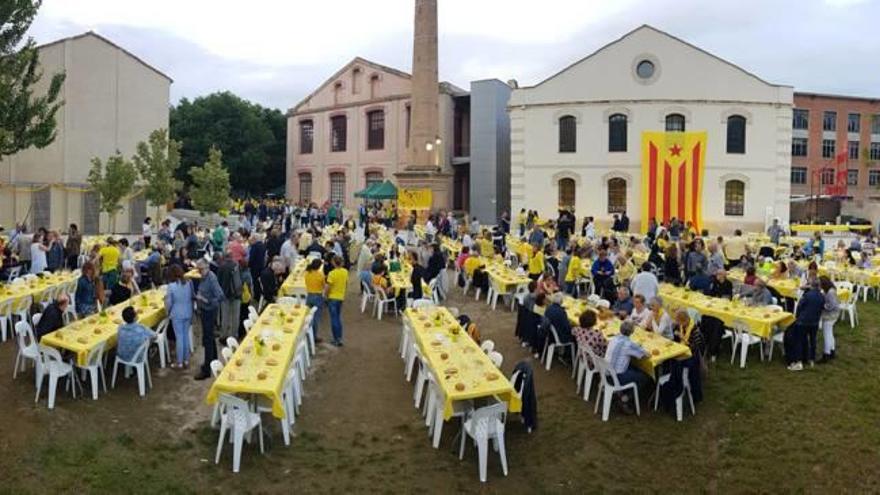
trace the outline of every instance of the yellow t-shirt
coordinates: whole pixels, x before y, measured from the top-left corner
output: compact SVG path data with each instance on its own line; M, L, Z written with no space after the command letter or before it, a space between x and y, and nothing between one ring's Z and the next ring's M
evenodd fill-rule
M99 251L99 255L101 259L101 267L102 273L113 271L118 269L119 264L120 250L114 246L108 245L103 247Z
M323 291L324 285L326 278L321 268L311 271L306 271L305 276L304 276L307 293L312 294L321 294Z
M524 213L520 213L517 217L517 225L526 225L527 219L527 215Z
M528 265L529 269L529 273L533 275L539 275L543 273L544 269L544 255L542 251L538 250L535 255L530 258Z
M348 277L348 271L340 267L332 270L327 277L326 281L329 286L327 295L328 299L344 301Z
M481 253L484 256L491 257L494 253L494 244L489 240L485 239L481 239L479 242Z
M578 256L572 256L569 263L567 273L566 272L565 282L575 282L580 276L582 271L581 260Z
M631 279L635 273L635 267L632 262L627 261L618 268L617 274L619 280L623 281Z
M464 270L470 278L473 274L476 268L483 264L479 257L471 256L465 260L464 265Z

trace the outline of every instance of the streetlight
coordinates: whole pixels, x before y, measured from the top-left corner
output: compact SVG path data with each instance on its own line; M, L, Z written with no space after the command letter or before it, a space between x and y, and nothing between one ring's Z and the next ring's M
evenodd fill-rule
M443 149L442 145L443 141L438 135L435 138L436 149L437 148L435 157L436 161L436 165L439 173L442 169L442 165L441 167L442 159L442 153Z

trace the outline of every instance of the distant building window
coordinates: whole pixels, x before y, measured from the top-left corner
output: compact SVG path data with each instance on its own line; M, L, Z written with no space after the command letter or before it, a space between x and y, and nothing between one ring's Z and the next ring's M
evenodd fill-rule
M313 151L313 146L314 126L312 120L304 120L300 122L300 154L311 154Z
M344 203L345 193L345 174L338 172L329 174L330 182L330 201L333 203Z
M609 125L609 152L627 152L627 119L626 115L620 114L614 114L609 117L608 127Z
M576 117L569 115L560 117L558 122L559 130L559 152L571 153L576 152L576 134L577 128Z
M806 184L807 170L805 167L791 167L791 184Z
M360 91L362 72L360 68L354 68L352 71L352 94L358 94Z
M746 147L746 118L740 115L733 115L727 118L727 154L744 154Z
M836 112L832 111L825 111L823 115L823 131L836 131L836 121L837 116Z
M367 150L380 150L384 148L384 133L385 129L384 120L384 110L375 110L367 113L368 129Z
M792 156L798 156L803 157L807 156L808 150L808 138L792 138Z
M337 105L341 103L342 99L341 95L342 91L342 83L337 81L334 85L334 105Z
M869 160L880 160L880 143L873 142L870 144L869 155Z
M655 69L654 63L648 60L643 60L638 63L636 68L636 72L639 78L644 79L650 79L654 75Z
M803 109L794 109L793 114L793 129L800 129L805 130L809 129L809 110Z
M410 139L411 117L411 106L407 105L405 108L405 139L406 147L408 148L410 144Z
M730 180L725 183L725 216L744 216L744 195L745 185L743 181L737 180Z
M872 186L876 186L880 185L880 170L869 170L869 185Z
M665 119L665 130L668 132L684 132L686 127L685 122L685 118L682 114L668 114Z
M856 160L859 158L859 149L860 141L848 141L848 158Z
M560 207L574 207L576 198L575 189L575 180L570 178L564 178L559 180L558 185L558 202Z
M347 119L345 115L340 115L331 117L331 152L342 152L346 151L347 127Z
M367 188L375 184L383 182L383 172L370 172L365 174L365 182Z
M871 133L874 134L880 135L880 114L876 114L872 116Z
M822 158L833 158L835 154L836 148L836 142L837 141L833 140L826 139L822 141Z
M377 98L379 95L379 76L375 74L370 77L370 98L373 99Z
M306 203L310 203L312 198L312 177L311 173L300 173L299 176L299 197L300 201Z
M622 213L626 211L626 190L627 184L625 179L619 178L613 178L608 181L608 213Z
M835 181L835 173L834 169L830 168L823 168L821 171L821 185L834 185Z
M860 133L860 114L856 113L848 113L847 128L848 133Z
M851 169L847 171L847 185L852 186L857 186L858 184L859 172L860 171Z

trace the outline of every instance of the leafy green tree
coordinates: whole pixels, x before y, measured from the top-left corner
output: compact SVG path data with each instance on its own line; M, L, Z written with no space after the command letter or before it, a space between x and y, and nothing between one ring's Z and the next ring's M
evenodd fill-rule
M235 191L250 194L260 194L284 184L286 152L286 119L280 110L268 109L249 102L229 92L220 92L197 98L191 101L185 98L170 110L170 138L182 141L181 156L182 167L177 171L177 178L191 185L190 166L205 162L212 147L218 147L223 152L223 161L229 172L231 185Z
M58 97L65 77L63 73L53 75L43 96L34 96L43 74L39 67L38 53L34 40L30 38L21 43L41 4L41 0L3 0L0 4L0 159L30 147L44 148L53 142L56 136L56 114L63 103Z
M202 213L216 213L230 204L230 176L223 166L222 159L222 152L216 148L210 148L209 153L209 158L202 167L194 167L190 171L193 181L193 187L190 191L194 207Z
M175 178L175 174L180 165L180 142L168 139L167 129L158 129L150 133L148 142L139 142L132 160L144 184L145 198L156 206L156 218L158 219L160 206L175 200L176 192L182 188L181 182Z
M111 232L115 232L115 222L116 214L123 208L121 204L122 200L132 193L137 177L137 171L133 164L127 160L118 152L114 155L108 158L105 165L99 157L92 158L92 166L89 172L87 180L93 191L98 195L100 210L107 213L110 218Z

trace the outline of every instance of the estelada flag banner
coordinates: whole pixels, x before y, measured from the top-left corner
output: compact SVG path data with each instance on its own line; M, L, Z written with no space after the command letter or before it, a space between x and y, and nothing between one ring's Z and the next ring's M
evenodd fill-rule
M702 224L702 196L707 136L705 131L697 132L642 132L642 231L646 231L649 220L654 217L657 222L664 222L676 217L684 222L690 221L699 232Z
M432 189L399 189L398 194L398 209L405 210L429 210L432 206Z

